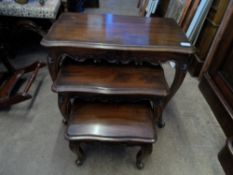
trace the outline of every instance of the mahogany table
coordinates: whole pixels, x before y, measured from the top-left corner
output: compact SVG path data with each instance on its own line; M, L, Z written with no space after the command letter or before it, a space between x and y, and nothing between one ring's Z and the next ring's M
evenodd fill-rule
M156 122L160 128L164 126L162 115L164 108L183 82L191 56L195 50L188 41L185 35L175 22L171 19L134 17L130 16L118 16L109 14L103 15L65 13L53 25L46 36L42 39L41 45L49 48L50 52L48 59L48 66L53 83L52 90L58 93L58 105L61 112L67 125L66 137L70 142L70 148L78 155L77 164L82 164L84 160L84 153L81 147L81 143L94 141L131 144L141 146L141 150L138 152L136 164L138 168L142 168L144 164L144 160L152 151L152 145L156 140L157 137L155 127ZM172 85L168 87L161 64L168 61L174 61L176 73Z

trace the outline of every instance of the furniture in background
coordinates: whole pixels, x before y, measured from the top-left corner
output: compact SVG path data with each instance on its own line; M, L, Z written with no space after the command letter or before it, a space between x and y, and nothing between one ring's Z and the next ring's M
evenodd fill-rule
M222 128L227 137L231 137L233 134L233 43L233 32L232 34L233 28L233 0L230 0L229 4L226 11L221 24L215 38L208 54L202 71L202 75L201 80L199 85L200 89L210 106Z
M66 11L73 12L83 12L86 6L87 7L99 7L99 0L66 0L66 5L64 5L68 8L67 9Z
M233 161L233 137L231 137L227 139L226 144L219 153L218 156L218 158L226 174L227 175L232 175L233 173L233 167L232 169Z
M26 4L22 5L17 3L12 0L13 1L6 0L2 0L0 3L0 16L11 16L18 17L23 18L21 17L30 18L34 18L51 19L56 19L61 3L61 1L59 0L49 0L45 1L44 5L42 6L38 0L31 0Z
M175 0L168 3L167 5L167 1L163 2L159 5L158 14L162 14L161 13L161 10L166 9L166 13L162 13L164 15L161 17L167 17L174 18L186 33L187 36L193 44L197 48L197 52L194 56L193 60L190 67L189 66L189 71L192 76L199 76L201 70L206 59L207 55L215 37L219 37L216 34L217 31L221 22L226 9L229 2L229 0L219 0L209 1L192 0L182 1ZM210 6L210 11L209 9Z
M146 10L149 0L138 0L138 2L137 6L139 9L139 16L145 16L146 12Z
M67 10L71 12L83 12L84 10L84 4L86 0L67 0L66 4L67 2Z
M164 108L179 88L185 77L190 59L190 56L194 53L194 49L187 39L184 33L174 20L170 19L133 17L134 16L115 16L111 14L102 15L98 15L71 13L64 13L53 25L50 31L43 39L41 43L44 46L49 48L48 66L53 83L52 90L58 93L58 105L60 110L67 125L67 129L65 134L70 143L70 149L77 154L77 165L83 164L84 158L84 152L82 146L83 143L100 142L120 143L128 145L136 145L141 147L136 157L136 164L139 169L143 168L146 157L152 152L153 144L156 140L157 136L155 128L156 122L159 127L164 127L164 122L162 116ZM175 68L176 72L171 88L167 84L161 64L171 60L175 62Z
M201 80L199 86L199 88L209 104L225 134L228 138L226 144L223 148L219 153L218 157L221 164L226 174L227 175L233 174L233 167L232 169L233 161L233 141L232 137L233 133L233 44L232 46L233 40L233 0L230 0L229 4L226 11L221 24L219 27L218 31L208 54L205 62L201 72Z
M16 0L14 1L20 4L24 4L28 3L28 0ZM45 5L44 4L46 0L37 0L41 5Z
M209 51L215 37L219 37L216 34L216 33L222 21L224 14L229 2L229 0L214 0L206 19L200 33L199 37L198 37L195 45L197 49L197 52L193 60L189 69L190 74L193 76L199 76L200 72L207 57L207 55Z
M154 13L155 15L155 13L157 9L159 4L160 4L160 0L139 0L138 3L137 7L139 8L139 16L151 17Z
M27 66L22 68L16 69L11 62L10 59L13 58L12 52L14 52L13 47L15 43L15 37L19 32L21 30L28 30L33 31L40 35L40 36L44 36L46 32L43 27L38 25L35 21L39 19L53 20L56 19L60 5L60 0L52 0L46 1L44 5L42 6L39 1L35 0L23 5L19 4L14 1L2 0L0 3L0 59L7 71L0 71L0 108L7 108L14 104L30 99L31 95L29 94L29 90L38 72L41 67L45 66L45 64L38 61ZM17 91L17 86L24 75L30 73L31 75L27 80L25 84L24 88L21 93Z
M164 17L167 11L169 3L170 3L170 0L161 0L159 4L158 5L158 9L156 13L156 14L161 17Z
M190 5L189 6L188 10L186 14L186 15L183 16L183 20L179 22L179 23L183 30L184 31L186 32L188 29L191 23L193 18L200 3L200 0L192 0Z
M1 52L0 57L0 59L5 67L7 71L2 72L1 70L0 75L0 109L5 109L17 103L22 102L31 98L33 97L28 93L32 84L35 79L38 72L40 68L45 66L45 64L40 62L36 62L28 66L18 69L15 68L9 61L9 55L6 50L3 45L1 45L0 52ZM24 88L22 92L14 91L17 87L17 83L20 81L24 74L28 74L26 73L31 73L31 74L27 79Z

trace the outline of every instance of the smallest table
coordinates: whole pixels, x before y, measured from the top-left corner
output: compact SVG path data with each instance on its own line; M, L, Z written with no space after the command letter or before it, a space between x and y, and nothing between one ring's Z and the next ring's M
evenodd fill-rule
M151 107L149 103L140 104L136 103L132 104L124 103L108 103L86 102L76 102L72 108L66 136L69 141L70 139L70 146L71 150L77 154L77 158L76 163L80 166L83 162L85 157L83 151L81 147L81 143L93 141L110 142L121 143L129 145L133 145L142 146L136 157L136 166L140 169L144 167L144 161L147 155L149 155L152 151L152 145L156 140L157 137L153 123L154 123L153 114Z

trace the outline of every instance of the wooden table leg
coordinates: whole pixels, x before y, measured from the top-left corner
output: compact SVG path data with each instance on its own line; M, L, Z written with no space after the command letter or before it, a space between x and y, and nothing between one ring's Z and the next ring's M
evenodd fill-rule
M155 116L156 114L158 118L158 122L157 124L159 128L163 128L165 125L165 123L162 116L163 111L167 104L170 100L175 94L181 85L186 75L188 67L187 63L184 63L176 62L175 72L175 76L172 84L169 90L169 95L166 97L160 100L155 102Z
M140 169L144 168L145 160L152 152L153 150L153 145L151 144L143 144L141 147L141 148L137 154L136 157L136 165L138 169Z
M82 149L80 144L82 143L70 141L69 144L69 146L72 152L74 152L77 156L77 158L75 162L77 165L77 166L81 166L84 162L85 158L85 155L83 149Z

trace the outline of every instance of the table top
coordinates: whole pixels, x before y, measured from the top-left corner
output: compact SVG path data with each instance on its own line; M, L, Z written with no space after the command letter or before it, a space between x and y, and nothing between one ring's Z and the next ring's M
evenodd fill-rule
M3 0L1 1L0 2L0 15L6 16L25 17L36 18L55 19L57 15L59 8L61 4L61 0L45 0L45 4L44 5L40 5L39 0L29 0L27 4L20 5L22 4L17 3L13 0Z
M47 47L67 47L90 48L100 49L119 50L144 51L150 51L171 52L189 54L193 54L195 50L193 46L189 42L185 34L173 19L159 18L149 18L130 16L123 16L108 14L103 15L91 14L64 13L53 25L42 41L41 44Z
M70 140L80 141L86 140L103 141L132 142L136 142L153 143L156 139L156 135L154 126L153 121L153 114L149 102L143 104L131 103L88 103L82 102L80 103L75 103L72 107L70 114L70 119L69 124L67 128L67 132L66 137Z
M52 87L54 91L59 93L68 92L82 93L105 94L125 95L158 96L168 96L168 85L166 81L164 76L163 69L159 66L155 67L141 66L129 65L131 66L121 66L120 68L116 64L115 66L110 64L104 65L90 65L71 64L62 66L58 74L57 78Z

